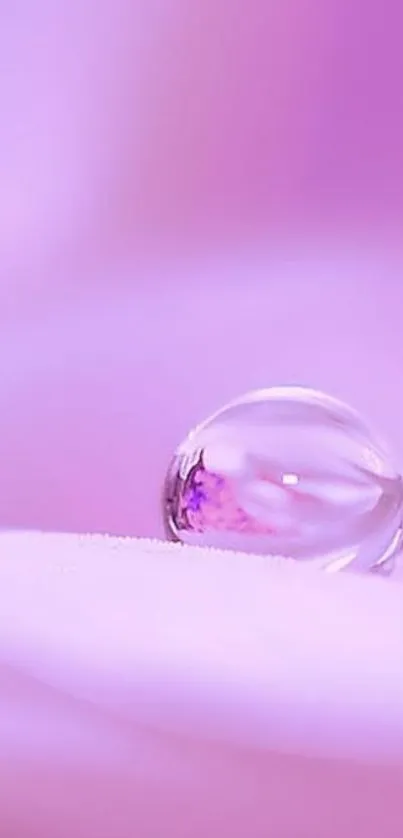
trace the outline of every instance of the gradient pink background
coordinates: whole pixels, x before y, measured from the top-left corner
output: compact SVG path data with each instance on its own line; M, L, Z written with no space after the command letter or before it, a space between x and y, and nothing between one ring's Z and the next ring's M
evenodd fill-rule
M0 227L0 370L2 386L0 421L0 501L3 525L142 534L160 534L158 498L164 468L173 448L194 421L249 387L292 382L322 387L352 402L372 419L402 457L400 375L402 284L403 143L401 13L398 2L362 3L289 0L281 2L205 0L188 5L180 0L55 4L42 0L1 10L2 104Z
M304 383L333 392L361 409L390 442L403 466L401 359L403 169L402 16L400 0L362 3L358 0L213 0L73 1L69 3L22 2L4 5L0 13L0 96L2 112L0 139L0 518L2 527L161 536L160 491L166 465L174 446L194 422L246 388L281 383ZM234 824L233 790L247 782L239 834L246 834L252 799L263 813L269 782L276 801L293 781L296 822L304 811L309 789L310 814L315 813L315 790L322 779L329 793L314 825L319 838L330 811L333 825L357 835L356 822L385 835L399 835L399 773L369 768L356 775L335 761L299 764L253 757L235 763L230 749L203 751L203 742L178 764L175 743L154 742L150 734L144 746L153 787L155 771L161 769L160 801L166 817L175 818L165 784L174 778L179 800L193 766L198 809L184 809L184 828L199 811L202 830L207 800L214 800L219 824L221 802L203 782L207 772L224 792ZM127 784L136 774L123 747L127 733L70 701L24 681L2 669L2 700L24 719L31 734L53 707L50 743L78 741L73 772L48 768L34 778L28 752L16 757L21 719L13 729L1 806L9 807L11 824L22 798L11 794L23 788L22 821L40 798L49 835L81 823L104 793L126 836L125 806L133 802ZM90 566L78 563L78 583L53 582L44 593L75 609L86 589L86 606L81 605L81 633L98 602ZM23 608L30 591L10 563L9 589L15 595L15 631L25 624L28 640L49 616L46 607ZM396 706L401 708L398 657L384 659L378 633L374 632L379 656L372 666L366 635L362 637L370 674L389 672ZM123 583L109 612L106 582L99 618L98 654L112 624L118 626ZM59 673L76 677L63 656L63 621L55 605L54 628L45 635L59 645ZM108 767L101 786L85 768L85 754L97 755ZM127 669L116 673L111 662L107 674L112 685L124 686ZM400 613L397 601L388 625L397 645ZM267 811L256 819L256 835L267 834ZM298 689L292 689L290 719L298 717ZM201 616L210 600L209 577L205 602L194 587ZM123 749L113 783L115 745ZM370 798L379 821L367 815L366 801ZM12 625L14 599L4 595ZM73 812L64 791L75 788ZM134 742L141 750L142 738L135 728ZM53 808L46 808L53 780ZM155 815L146 795L139 801ZM313 626L307 642L319 642ZM188 697L183 678L181 700ZM337 650L343 647L332 628ZM81 788L77 757L83 768Z

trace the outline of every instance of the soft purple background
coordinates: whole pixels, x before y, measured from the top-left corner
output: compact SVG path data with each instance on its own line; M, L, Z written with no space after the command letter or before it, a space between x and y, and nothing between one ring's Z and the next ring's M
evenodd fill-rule
M272 3L217 0L129 2L77 3L60 5L39 1L2 10L0 33L2 111L0 225L1 521L2 525L160 535L159 494L165 466L173 448L192 424L228 399L251 387L290 382L317 386L349 400L371 418L403 458L400 381L402 282L403 146L401 20L400 4L351 1L288 0Z
M403 167L401 0L192 0L73 0L69 2L5 2L0 12L0 526L161 535L159 498L164 471L173 448L193 423L244 389L276 383L305 383L330 391L359 407L390 441L403 465L401 362ZM312 835L323 836L324 824L345 835L401 835L400 772L337 762L282 760L273 751L236 761L232 751L200 740L188 750L176 739L157 743L150 728L112 728L97 708L46 687L45 668L36 682L31 669L53 649L47 672L74 684L80 653L89 650L82 683L98 659L105 668L105 680L95 696L101 703L106 685L121 700L132 672L129 707L148 706L182 718L181 702L165 702L158 683L139 680L137 660L149 660L153 642L157 674L165 686L175 682L178 649L187 650L178 693L191 717L198 700L206 716L218 709L189 674L197 671L201 680L217 660L217 685L224 684L222 717L238 735L244 721L256 721L245 698L253 684L267 714L273 694L271 659L276 662L285 734L300 725L307 737L310 706L319 740L322 721L330 739L357 717L383 745L401 730L400 589L385 582L381 599L376 591L340 623L337 596L327 611L319 589L309 585L313 606L291 586L268 607L263 585L247 564L238 579L239 599L227 598L226 576L200 562L204 585L199 584L196 563L186 563L187 587L181 566L165 565L163 578L145 561L137 610L131 557L119 576L108 552L105 575L99 574L99 542L89 564L82 545L45 547L29 536L21 568L18 544L4 562L1 696L7 728L3 753L0 818L42 835L101 834L132 834L136 818L171 832L181 808L183 833L195 822L203 836L209 828L267 835L274 802L280 828L283 805L293 837L307 814ZM6 668L19 636L26 673ZM335 586L354 585L372 591L375 580L340 576ZM339 729L331 701L341 693ZM215 616L205 632L206 616L213 603ZM257 649L261 666L252 671ZM328 628L318 633L316 617Z

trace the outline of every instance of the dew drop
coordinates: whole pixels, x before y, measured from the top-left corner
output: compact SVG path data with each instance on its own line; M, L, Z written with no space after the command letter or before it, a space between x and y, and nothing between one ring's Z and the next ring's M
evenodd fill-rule
M301 561L313 561L330 570L349 568L364 571L381 568L387 562L389 566L402 545L403 483L385 448L355 411L338 400L317 391L294 387L281 387L248 393L227 405L190 432L175 454L169 468L164 491L164 514L169 537L190 544L241 550L247 553L274 555Z

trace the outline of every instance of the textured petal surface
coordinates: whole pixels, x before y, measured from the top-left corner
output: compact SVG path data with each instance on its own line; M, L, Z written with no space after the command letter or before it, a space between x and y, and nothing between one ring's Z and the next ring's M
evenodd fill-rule
M184 836L300 836L398 836L402 835L403 731L402 588L390 581L345 575L334 577L286 563L140 540L29 534L4 534L1 538L0 582L2 597L0 620L0 819L4 835L48 838Z

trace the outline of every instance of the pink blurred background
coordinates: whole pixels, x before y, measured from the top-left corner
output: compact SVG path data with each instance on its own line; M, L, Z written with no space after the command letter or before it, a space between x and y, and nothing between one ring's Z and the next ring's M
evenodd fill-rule
M403 166L402 11L400 0L154 0L14 0L0 9L0 494L0 527L161 536L160 494L165 469L173 449L193 423L245 389L279 383L301 383L328 390L358 407L390 441L403 467L401 367ZM266 831L274 812L286 811L296 833L307 813L318 836L330 818L333 833L401 835L400 769L285 758L273 752L234 760L234 751L195 738L192 751L142 725L112 727L96 710L108 684L117 697L133 683L134 717L140 704L185 719L199 697L205 719L221 708L238 737L243 722L257 718L249 703L251 683L267 715L261 731L273 730L273 672L277 674L284 734L299 728L333 737L357 718L373 740L401 742L400 602L394 584L363 598L351 644L346 639L353 619L340 626L338 603L348 583L368 592L374 580L339 576L340 598L330 595L328 610L315 583L300 597L296 585L281 597L270 583L271 608L259 573L238 576L239 598L231 599L215 565L214 582L201 561L202 586L196 564L165 568L155 591L152 573L139 575L152 586L133 605L136 565L129 555L119 577L110 558L107 575L99 574L97 547L89 563L66 545L72 573L60 573L65 557L62 546L45 548L33 538L22 574L18 545L3 547L3 644L23 636L24 663L66 678L65 685L90 685L98 661L107 675L87 706L2 667L3 737L5 741L0 801L2 812L35 831L38 812L52 835L82 831L91 819L99 833L108 829L107 806L125 835L127 813L145 813L160 831L159 816L174 821L173 803L179 802L184 822L209 830L211 806L221 824L223 798L237 833ZM153 643L159 676L178 678L177 653L186 649L179 703L163 701L157 685L148 703L137 662ZM220 671L211 704L201 688L208 673ZM56 754L51 773L38 758ZM283 601L289 603L294 620L284 620ZM279 636L282 650L266 641ZM138 760L147 780L139 783ZM317 632L317 614L327 629Z
M0 459L1 526L161 535L159 494L170 451L194 422L247 388L278 383L304 383L333 392L361 409L390 441L403 463L403 401L400 388L403 188L402 13L398 0L362 3L358 0L250 0L156 0L12 3L2 8L0 32L2 124L0 139Z

